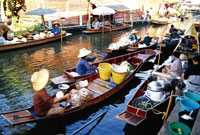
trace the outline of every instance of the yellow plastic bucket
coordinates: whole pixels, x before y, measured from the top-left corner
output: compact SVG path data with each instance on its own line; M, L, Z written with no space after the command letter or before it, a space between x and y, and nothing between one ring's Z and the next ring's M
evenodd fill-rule
M111 75L111 64L107 63L100 63L98 66L99 75L100 79L105 80L109 80Z
M123 73L118 73L112 70L112 81L116 84L118 85L119 84L124 81L125 78L127 74L127 72Z

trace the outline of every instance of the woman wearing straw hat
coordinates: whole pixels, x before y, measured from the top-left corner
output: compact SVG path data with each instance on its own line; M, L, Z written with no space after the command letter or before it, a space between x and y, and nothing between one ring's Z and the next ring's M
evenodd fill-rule
M41 116L50 115L59 114L64 112L64 108L60 107L59 104L55 104L63 100L69 99L69 95L68 94L61 96L63 97L58 98L54 98L48 95L47 90L46 92L45 86L47 85L49 78L49 71L46 69L41 69L40 71L33 73L33 75L31 77L31 81L33 89L36 92L33 97L34 111L35 112L37 116Z
M92 66L89 62L87 58L88 55L91 54L91 51L85 48L83 48L79 50L79 53L78 58L80 58L80 59L77 65L76 66L76 71L79 75L83 75L88 74L94 72L95 72L95 67Z
M129 39L131 42L131 44L134 44L140 41L140 39L137 35L138 31L134 30L132 30L130 36L129 34Z
M59 27L60 24L56 21L57 22L53 22L53 27L51 31L53 33L55 34L53 35L59 35L61 33L61 29Z

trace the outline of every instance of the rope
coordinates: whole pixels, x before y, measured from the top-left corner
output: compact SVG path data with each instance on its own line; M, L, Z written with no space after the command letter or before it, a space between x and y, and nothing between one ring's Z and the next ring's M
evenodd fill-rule
M170 97L167 108L166 112L164 112L164 114L162 118L164 121L165 124L169 113L170 108L172 104L173 94L174 96L174 91L172 91L170 95Z
M164 116L164 112L158 111L160 110L152 109L152 112L157 115L163 114Z

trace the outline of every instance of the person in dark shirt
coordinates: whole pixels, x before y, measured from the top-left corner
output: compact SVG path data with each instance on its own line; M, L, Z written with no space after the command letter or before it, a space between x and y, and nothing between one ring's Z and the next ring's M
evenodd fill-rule
M194 64L190 67L188 69L183 75L183 78L188 80L185 81L187 90L191 90L195 91L200 92L200 55L197 56L193 57L192 61L193 63Z
M64 112L64 108L60 107L57 103L63 100L65 100L69 99L70 96L67 94L61 97L57 98L58 97L53 98L52 96L48 95L47 91L46 91L45 87L48 82L49 78L49 71L46 69L42 69L39 71L34 73L31 77L31 81L33 89L35 92L33 99L34 113L38 116L42 117L43 116L50 115L59 114Z
M148 47L150 44L152 39L153 38L149 36L149 33L147 33L147 34L144 38L143 43L147 45Z
M194 57L193 56L192 63L193 61L193 65L188 68L189 69L185 71L184 75L184 79L189 79L187 78L191 75L200 75L200 56L199 55Z

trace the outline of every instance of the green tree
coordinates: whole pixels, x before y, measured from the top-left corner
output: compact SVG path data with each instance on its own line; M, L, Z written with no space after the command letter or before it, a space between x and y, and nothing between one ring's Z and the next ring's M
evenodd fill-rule
M19 14L20 10L26 11L26 9L25 0L3 0L3 4L4 12L7 17L17 17L18 20L20 16Z

